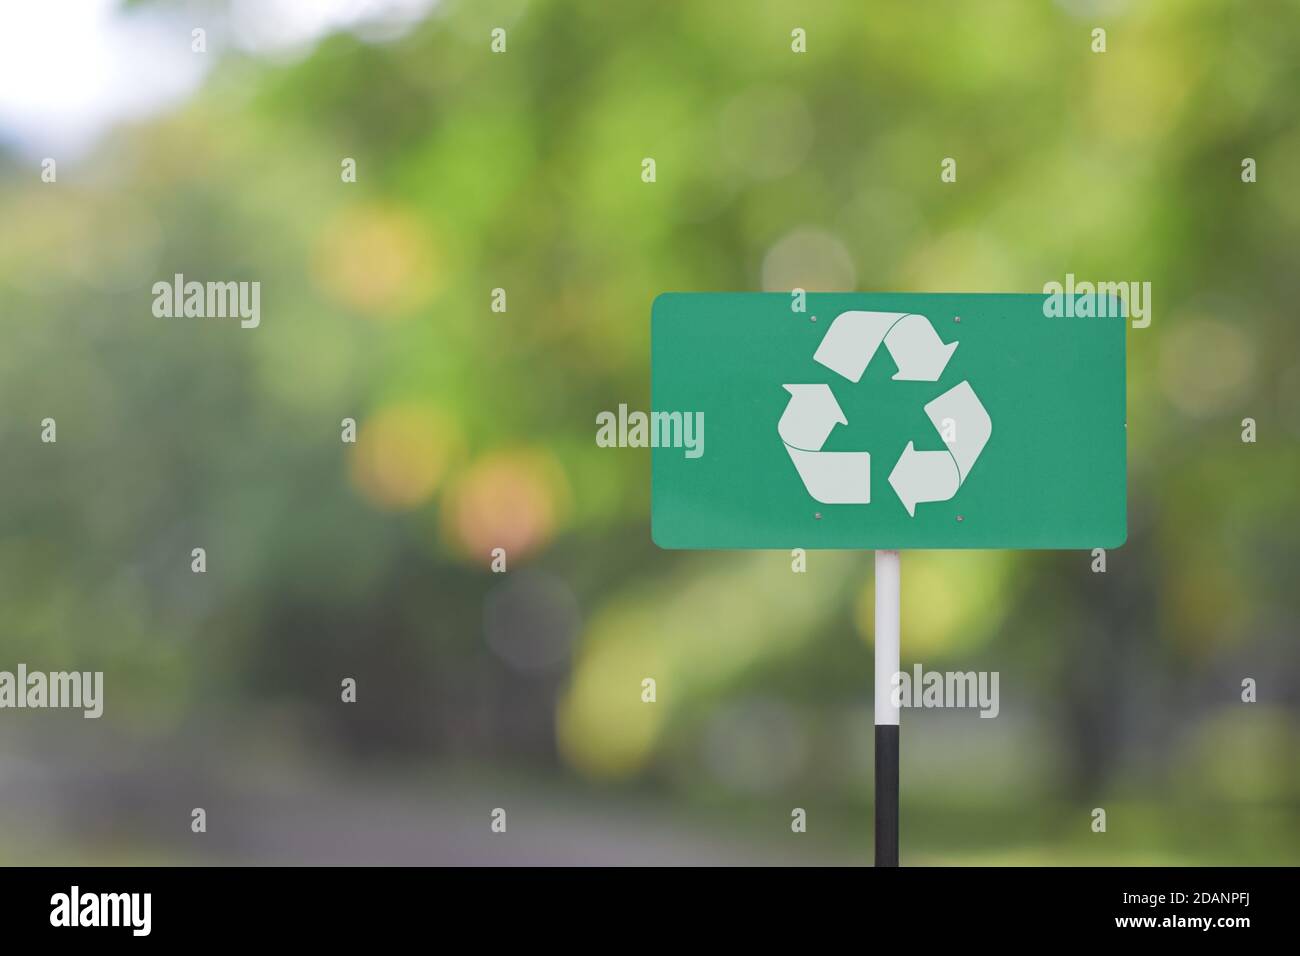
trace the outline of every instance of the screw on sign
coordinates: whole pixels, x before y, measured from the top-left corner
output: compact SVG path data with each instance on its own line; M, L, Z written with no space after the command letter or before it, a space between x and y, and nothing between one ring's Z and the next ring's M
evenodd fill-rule
M708 417L709 452L692 461L658 448L652 452L652 537L659 547L677 549L870 549L875 551L876 863L898 863L898 714L890 684L899 669L900 549L967 548L1115 548L1126 538L1126 412L1125 321L1119 318L1065 319L1047 316L1042 295L808 293L808 312L835 317L827 326L792 312L788 294L663 294L653 303L651 339L652 409L689 409ZM945 342L930 318L950 315L960 339ZM1119 316L1121 310L1096 308L1092 314Z
M889 476L889 482L911 516L920 502L946 501L956 494L992 434L991 420L968 381L962 381L924 406L925 413L948 445L947 450L917 451L909 440ZM959 342L943 343L926 316L902 313L847 311L835 318L812 359L857 384L882 342L898 367L894 380L938 382ZM811 497L825 504L870 504L870 452L823 451L823 445L836 424L848 424L829 384L784 384L791 398L778 424L778 432Z

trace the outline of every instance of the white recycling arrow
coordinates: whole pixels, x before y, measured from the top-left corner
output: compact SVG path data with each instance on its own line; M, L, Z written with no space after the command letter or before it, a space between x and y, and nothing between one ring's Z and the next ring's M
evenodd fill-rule
M968 381L963 381L924 406L925 412L942 436L952 434L952 440L946 442L964 481L991 436L991 421L986 411Z
M850 311L840 314L833 320L814 355L814 360L853 382L858 382L887 332L905 313Z
M899 368L893 379L908 381L938 381L958 343L944 343L925 316L908 313L850 311L839 314L832 322L814 355L814 360L855 383L860 380L882 340Z
M870 504L870 454L865 452L807 451L785 446L809 493L815 500L825 504Z
M961 479L953 457L947 450L927 451L915 451L913 442L909 441L888 479L910 516L915 516L916 503L949 500L960 487Z
M858 382L883 342L898 369L893 380L938 382L959 343L945 343L925 316L912 313L849 311L838 314L827 330L814 355L814 360L854 383ZM911 517L919 503L950 500L958 491L991 436L991 420L968 381L963 381L923 407L948 447L942 450L919 452L909 440L888 480ZM778 432L809 493L816 500L826 504L870 503L870 454L866 452L827 452L820 450L836 425L848 423L829 386L824 384L784 385L791 398L778 424Z
M908 313L889 329L884 341L899 370L893 377L894 380L911 381L938 381L958 343L943 343L926 317Z
M829 386L825 384L791 384L782 386L791 394L791 398L778 424L778 431L786 445L805 450L819 450L836 424L848 424Z
M944 501L953 497L968 475L991 435L991 420L968 381L963 381L924 406L925 412L942 436L951 435L947 450L918 452L909 441L889 477L889 481L909 514L914 517L917 503Z
M820 450L836 424L848 423L829 386L825 384L788 384L783 386L792 396L778 424L778 431L795 466L809 492L815 500L827 504L870 503L870 455L866 452L828 452Z

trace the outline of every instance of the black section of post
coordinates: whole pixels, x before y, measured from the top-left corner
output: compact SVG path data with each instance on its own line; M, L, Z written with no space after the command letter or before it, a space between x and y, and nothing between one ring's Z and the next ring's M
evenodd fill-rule
M880 867L897 867L899 863L899 725L875 725L875 866Z

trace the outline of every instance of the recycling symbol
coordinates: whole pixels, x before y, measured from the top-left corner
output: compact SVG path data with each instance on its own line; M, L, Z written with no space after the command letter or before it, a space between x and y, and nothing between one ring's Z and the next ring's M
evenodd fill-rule
M912 518L919 503L947 501L953 497L965 481L991 435L991 420L968 381L962 381L922 407L947 447L943 450L918 451L909 440L887 480ZM778 424L779 435L810 496L824 504L870 504L871 454L866 451L822 451L824 443L837 424L849 424L828 384L785 384L790 400ZM852 382L858 383L882 342L899 369L892 380L937 382L959 342L944 343L925 316L909 313L847 311L835 317L812 358Z

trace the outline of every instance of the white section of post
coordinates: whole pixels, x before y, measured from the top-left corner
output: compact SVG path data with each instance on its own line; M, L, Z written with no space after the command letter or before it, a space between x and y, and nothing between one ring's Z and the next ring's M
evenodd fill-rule
M876 726L899 724L899 708L894 705L893 696L894 690L893 679L900 670L900 556L897 550L876 550L875 555L874 713Z

